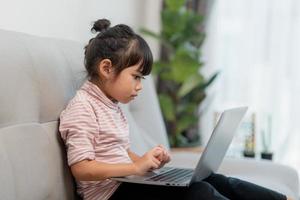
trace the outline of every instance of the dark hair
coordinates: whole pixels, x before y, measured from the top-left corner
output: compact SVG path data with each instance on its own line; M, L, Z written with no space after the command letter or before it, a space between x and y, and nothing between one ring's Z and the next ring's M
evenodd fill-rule
M99 32L95 38L90 39L89 43L85 47L85 67L88 73L88 76L91 78L98 76L97 66L101 60L106 59L110 59L117 75L124 69L137 64L140 63L140 70L143 75L149 75L152 69L153 57L151 51L148 45L144 39L133 31L129 26L123 24L119 24L110 28L110 21L106 19L100 19L95 22L91 30L93 32Z

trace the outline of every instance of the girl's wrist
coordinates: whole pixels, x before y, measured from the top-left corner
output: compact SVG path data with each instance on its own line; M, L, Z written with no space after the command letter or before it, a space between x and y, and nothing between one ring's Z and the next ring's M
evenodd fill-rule
M137 175L138 173L138 169L135 162L134 161L131 165L131 170L133 175Z

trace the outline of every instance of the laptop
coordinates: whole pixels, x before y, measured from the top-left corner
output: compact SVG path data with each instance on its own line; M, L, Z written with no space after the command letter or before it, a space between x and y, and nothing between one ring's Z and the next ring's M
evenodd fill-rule
M134 175L123 177L110 178L113 180L124 182L155 185L176 186L187 187L194 182L200 181L208 177L212 173L217 171L222 162L228 148L241 121L247 110L247 107L240 107L236 108L230 109L224 111L221 115L199 160L195 169L182 168L170 167L163 167L160 169L149 172L142 176Z

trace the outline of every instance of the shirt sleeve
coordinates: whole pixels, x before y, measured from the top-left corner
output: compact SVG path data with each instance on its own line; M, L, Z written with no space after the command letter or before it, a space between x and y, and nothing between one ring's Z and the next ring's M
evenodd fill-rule
M78 162L85 160L95 160L95 153L94 146L95 136L98 132L99 128L94 112L92 108L88 103L82 102L75 102L61 114L60 119L59 131L64 142L66 147L67 152L68 164L70 166Z

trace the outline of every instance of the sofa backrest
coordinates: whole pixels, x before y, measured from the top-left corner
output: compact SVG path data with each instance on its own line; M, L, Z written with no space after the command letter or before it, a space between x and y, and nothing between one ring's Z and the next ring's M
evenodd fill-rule
M65 162L64 153L57 132L59 114L74 93L81 81L74 78L81 76L81 70L82 48L77 44L72 42L36 37L14 32L0 30L0 131L0 190L1 198L6 199L22 199L26 200L39 199L73 199L73 182Z
M58 122L59 114L74 95L76 90L81 86L85 78L85 72L83 64L83 45L75 42L56 39L38 37L16 32L0 30L0 160L0 199L11 200L70 199L74 199L74 189L72 177L67 166L63 145L58 134ZM166 134L151 77L144 83L144 91L135 102L128 106L123 106L130 125L132 149L141 154L153 145L160 143L168 146Z

